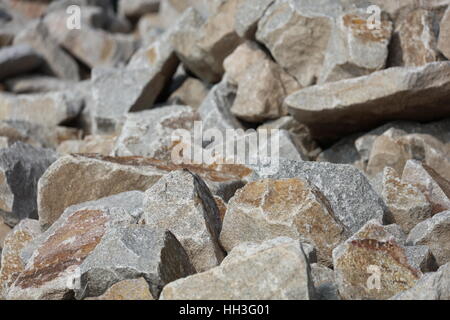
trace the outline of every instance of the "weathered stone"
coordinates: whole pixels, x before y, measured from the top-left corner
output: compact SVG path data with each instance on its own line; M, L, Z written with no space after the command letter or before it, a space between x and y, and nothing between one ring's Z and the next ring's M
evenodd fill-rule
M219 216L221 221L223 222L224 218L226 214L227 209L227 205L222 198L218 196L214 196L214 199L216 203L217 208L219 212Z
M117 283L113 285L102 295L98 297L91 298L87 298L84 300L154 300L154 299L150 292L148 284L144 278L137 278L139 279L124 280Z
M57 41L51 37L49 31L43 22L36 22L38 23L33 23L15 37L14 42L16 44L24 43L29 45L38 53L42 56L45 61L44 70L58 77L58 78L72 80L76 81L80 79L79 69L75 60L60 48Z
M431 168L417 160L408 160L403 171L402 179L402 183L408 183L416 186L425 196L432 206L432 212L433 214L450 209L450 186L449 182L438 174Z
M450 7L446 10L445 14L440 23L440 30L438 42L438 48L446 57L450 59Z
M11 231L12 228L6 224L4 223L3 218L0 217L0 254L2 249L4 245L4 241L6 237ZM218 205L219 208L219 203L216 199L216 202ZM1 264L1 257L0 259L0 266ZM225 211L224 213L223 211L223 217L224 215ZM225 210L226 212L226 208L225 206ZM221 211L221 215L222 217L222 213Z
M160 0L120 0L118 4L118 8L119 14L125 16L129 18L135 19L147 13L157 12L159 8Z
M302 179L294 178L281 180L263 180L249 183L243 188L238 190L234 197L229 201L227 213L225 217L220 239L222 246L228 251L242 242L260 242L281 236L285 236L312 244L317 249L319 262L328 265L332 265L331 258L332 250L350 236L345 228L335 216L327 200L316 187Z
M0 48L0 80L23 73L31 71L42 65L43 61L41 56L34 50L28 45L22 44L21 45L11 46L13 47Z
M382 196L389 210L388 218L389 222L399 225L406 234L407 234L419 223L431 217L432 215L432 207L422 192L416 187L410 184L402 183L400 177L394 169L386 167L383 173L383 182Z
M27 75L25 76L19 76L9 79L5 81L5 85L8 90L13 93L20 94L35 93L39 93L68 90L68 89L77 83L73 81L59 79L55 77L42 75Z
M428 64L422 67L408 68L391 68L383 71L379 71L367 76L314 86L303 89L287 97L285 102L289 108L289 112L297 119L308 126L312 130L313 136L324 139L334 138L353 132L362 130L378 125L381 121L401 119L426 121L449 115L446 107L449 101L450 73L450 62L437 62Z
M297 82L279 66L275 63L253 42L246 42L241 45L229 56L224 60L224 68L227 73L227 80L237 87L237 94L230 112L238 118L250 122L259 122L270 119L276 119L287 114L287 110L283 106L283 101L286 96L300 88Z
M39 224L37 220L28 219L24 219L8 234L3 245L0 273L0 299L6 295L8 288L12 285L19 274L23 271L25 266L22 261L20 255L22 249L31 241L40 234Z
M298 241L287 238L276 238L260 244L244 243L234 248L224 260L221 265L208 271L172 282L165 287L160 295L162 300L202 300L206 299L223 300L247 299L252 300L278 299L299 300L308 300L314 298L314 290L308 262L303 251L302 246Z
M321 300L340 300L339 294L337 288L335 281L335 276L333 270L325 266L316 263L310 264L311 270L311 274L315 289L316 293L316 299Z
M352 237L333 251L333 258L335 274L340 296L344 299L386 299L400 292L411 288L422 275L421 268L426 266L431 256L428 247L406 247L402 245L388 227L383 226L375 221L370 221Z
M202 82L197 79L189 77L183 83L176 91L172 93L168 100L170 102L173 104L177 104L186 105L191 107L196 111L200 106L208 94L208 88Z
M38 94L16 95L5 93L0 93L0 106L1 110L0 115L0 120L14 120L25 121L44 126L56 126L74 119L79 115L83 107L83 100L75 94L68 91L54 92Z
M118 156L133 156L131 155L146 156L163 160L171 160L172 149L175 145L175 141L172 141L172 136L176 130L185 130L192 131L194 127L194 121L200 121L200 117L190 107L184 106L168 106L160 108L128 114L124 125L115 145L113 153Z
M438 271L431 273L427 273L410 289L400 293L391 298L391 300L450 300L450 262L440 267Z
M432 217L416 225L411 231L407 239L407 243L411 245L426 245L430 248L439 266L443 265L450 262L450 211L445 211L435 215Z
M205 183L197 176L185 171L175 171L163 177L159 181L146 191L146 196L142 223L171 231L184 247L197 271L202 272L219 265L225 255L219 244L218 240L222 225L218 208L212 195Z
M96 153L104 155L109 155L112 153L116 140L116 136L98 135L90 135L81 140L67 140L61 143L57 148L57 152L61 154L82 153Z
M238 6L237 6L234 24L236 32L240 37L244 38L253 39L255 35L257 28L258 21L261 19L265 12L274 1L275 0L261 0L256 2L251 0L238 0Z
M38 18L43 15L48 5L48 1L34 1L12 0L5 0L3 1L9 8L13 8L15 12L16 11L21 15L29 19L33 19Z
M57 157L55 153L48 149L35 148L22 142L18 142L8 148L0 149L0 190L0 206L1 214L7 224L13 226L23 219L28 218L37 218L37 205L36 201L37 195L37 185L40 178L51 164L55 161Z

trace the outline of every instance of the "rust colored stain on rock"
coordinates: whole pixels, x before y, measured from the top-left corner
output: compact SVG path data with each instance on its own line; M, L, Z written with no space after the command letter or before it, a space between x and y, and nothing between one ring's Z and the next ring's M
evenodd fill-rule
M362 18L356 15L352 14L348 14L343 17L344 26L350 28L354 36L365 42L377 42L388 41L391 35L390 29L388 26L389 22L385 21L381 21L380 29L375 29L371 30L368 26L368 20Z

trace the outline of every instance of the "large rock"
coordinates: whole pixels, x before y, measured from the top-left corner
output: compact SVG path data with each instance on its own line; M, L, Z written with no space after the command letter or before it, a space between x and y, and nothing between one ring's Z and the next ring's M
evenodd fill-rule
M20 273L24 270L25 266L21 258L21 251L26 245L40 234L40 228L37 220L28 219L24 219L12 230L6 238L3 246L0 271L0 299L4 298L9 288L14 282Z
M430 248L439 266L443 265L450 262L450 211L445 211L435 215L431 218L424 221L416 225L409 234L406 242L411 245L426 245Z
M440 26L440 30L438 44L438 48L446 57L450 59L450 6L446 11L444 16L441 21Z
M287 238L277 238L258 245L253 243L244 243L234 248L224 260L220 266L205 272L172 282L165 287L160 295L162 300L204 300L208 299L219 300L263 300L267 299L308 300L314 298L314 290L308 262L303 251L302 246L298 241Z
M134 301L139 300L154 300L154 299L149 289L149 285L144 278L137 278L139 279L123 280L113 285L102 295L98 297L87 298L84 300L130 300Z
M160 4L160 0L120 0L118 4L118 8L119 14L125 16L129 18L135 19L147 13L157 12Z
M228 251L243 242L261 242L281 236L285 236L304 242L312 244L316 248L319 262L332 266L332 250L345 240L351 235L335 216L327 200L315 186L302 179L293 178L280 180L263 180L249 183L243 188L238 190L234 197L229 201L220 238L221 245Z
M64 80L57 78L53 76L43 75L24 75L11 78L5 81L5 85L8 91L17 94L37 93L41 93L67 90L76 85L76 81Z
M249 0L238 0L238 5L236 11L234 24L236 32L240 37L244 38L253 39L255 35L257 28L257 24L264 14L269 7L276 0L260 0L256 2Z
M144 224L155 226L162 229L170 230L182 244L197 271L202 272L218 265L224 257L224 253L219 244L218 240L222 225L218 208L212 195L205 183L197 176L187 171L175 171L163 177L154 185L146 191L146 195L142 220Z
M421 268L430 272L432 257L428 247L423 246L411 247L402 245L404 239L399 238L399 234L394 225L384 227L375 221L370 221L352 237L333 251L333 258L335 274L340 296L344 299L386 299L400 292L411 288L423 276Z
M0 48L0 80L23 73L31 71L42 65L43 61L42 57L34 50L28 45L24 44L14 46L5 48Z
M61 154L82 153L96 153L107 156L111 154L113 150L115 144L116 138L115 136L101 135L90 135L81 140L67 140L61 143L57 148L57 152Z
M57 155L51 150L47 149L36 148L21 142L18 142L8 148L0 149L0 205L1 213L7 224L13 226L23 219L28 218L38 218L37 205L37 190L38 181L50 165L57 159Z
M450 82L450 62L438 62L415 68L391 68L383 71L379 71L367 76L314 86L303 89L287 97L285 101L291 114L297 119L310 127L314 136L324 139L334 139L339 136L369 128L377 125L384 121L400 119L409 120L430 120L450 115L447 106L450 96L449 92Z

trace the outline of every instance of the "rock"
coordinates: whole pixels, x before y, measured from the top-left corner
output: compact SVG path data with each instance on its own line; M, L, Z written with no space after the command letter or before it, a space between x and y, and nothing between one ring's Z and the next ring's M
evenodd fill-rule
M135 19L147 13L157 12L159 8L160 0L120 0L118 4L118 8L119 14L127 17L128 18Z
M116 140L116 136L99 135L89 135L84 138L84 140L67 140L61 143L57 148L57 152L61 154L82 153L96 153L101 154L106 156L111 154L113 150Z
M208 271L169 283L163 290L161 294L161 300L203 300L207 299L218 300L234 300L238 299L263 300L269 299L310 300L315 296L309 266L301 245L298 241L287 238L276 238L260 244L244 243L234 248L224 260L221 265Z
M450 262L445 265L441 266L437 272L429 273L425 274L419 281L417 281L416 285L410 289L402 292L398 294L391 298L391 300L450 300Z
M141 277L136 279L127 280L123 280L113 285L102 295L98 297L92 298L87 298L84 300L154 300L149 288L148 284L145 279Z
M376 126L383 121L400 119L425 121L448 116L448 112L445 107L449 99L447 88L450 84L449 78L450 62L435 62L421 67L407 68L391 68L383 71L379 71L367 76L314 86L303 89L287 97L285 101L290 113L298 120L307 125L311 130L314 137L328 139ZM377 85L384 82L383 86Z
M236 12L234 24L236 32L240 37L250 39L254 39L257 28L257 24L264 14L266 10L270 7L275 0L262 0L255 2L251 0L239 0Z
M435 215L432 217L416 225L409 234L406 242L411 245L426 245L430 248L439 266L442 266L450 261L450 248L449 244L450 232L450 211L445 211Z
M22 142L18 142L8 148L0 149L0 178L1 182L0 203L1 214L8 225L13 226L17 224L20 220L27 218L37 218L37 185L40 178L51 164L55 161L57 157L55 153L48 149L35 148Z
M339 165L327 163L302 161L296 161L279 159L278 166L271 167L271 164L248 165L252 170L251 174L243 179L247 181L255 181L267 178L274 179L301 178L306 180L317 187L329 202L335 216L339 220L353 233L357 231L367 222L372 219L376 219L382 221L387 210L383 201L375 192L366 178L358 169L350 165Z
M410 184L402 183L400 177L394 169L386 167L383 173L383 182L382 196L389 210L389 221L400 226L405 234L407 234L419 223L431 217L432 215L432 207L423 193L416 187Z
M0 80L23 73L31 71L42 65L43 60L41 56L28 45L23 44L5 48L0 48Z
M339 294L336 286L334 273L333 270L325 266L316 263L310 264L311 270L311 274L315 289L316 293L317 300L340 300Z
M15 37L14 42L16 44L20 44L22 43L30 45L45 61L44 70L62 79L77 81L80 79L80 73L78 65L74 59L60 48L57 41L51 37L49 31L44 23L38 22L30 25Z
M214 198L217 208L219 212L219 215L220 219L222 222L223 223L224 218L226 214L227 209L227 205L222 198L218 196L214 196Z
M166 107L132 113L128 114L121 133L117 139L113 152L117 156L130 156L132 155L145 156L163 160L171 160L172 148L176 145L172 138L176 130L185 129L183 130L193 131L195 121L200 121L200 117L190 107L184 106L166 106Z
M450 59L450 8L448 8L445 13L445 14L440 23L440 30L438 42L438 48L446 57Z
M421 266L427 266L431 256L428 247L406 247L397 241L396 236L389 228L381 225L375 221L370 221L357 233L333 251L333 258L336 281L340 296L344 299L386 299L400 292L411 288L422 277Z
M27 75L25 76L19 76L9 79L5 81L5 85L8 90L13 93L19 94L34 93L41 93L67 90L72 86L76 85L76 82L72 81L66 81L59 79L55 77L42 75Z
M233 248L243 242L261 242L281 236L285 236L314 245L318 252L318 261L326 265L332 266L331 257L333 249L348 238L349 234L347 230L335 216L327 200L315 186L302 179L294 178L293 179L273 180L268 179L249 183L237 192L228 204L228 209L224 220L223 229L220 236L220 241L225 250L229 252Z
M3 219L0 216L0 252L1 254L1 250L4 246L4 241L6 237L11 231L11 227L4 223ZM216 199L216 202L218 205L219 208L219 203ZM1 264L1 258L0 260L0 266ZM224 213L223 211L223 217L224 215L225 211ZM226 212L226 208L225 206L225 210ZM221 214L222 216L222 211Z
M202 82L195 78L189 77L183 83L176 91L171 94L168 101L173 104L184 105L190 106L196 111L200 106L208 94L208 88Z
M269 59L263 51L254 42L246 42L241 45L230 55L224 60L224 68L227 73L227 80L237 87L237 94L231 109L232 114L238 118L248 122L259 122L270 119L276 119L287 114L287 110L283 106L283 100L289 94L299 89L297 82L279 66Z
M0 120L13 120L25 121L44 126L56 126L74 119L79 115L83 107L83 100L72 92L66 91L54 92L40 94L14 95L6 93L0 93L0 107L2 111L0 115Z
M141 220L143 224L154 226L171 231L184 247L193 265L198 272L202 272L219 265L225 255L219 244L218 240L222 225L218 208L212 195L205 183L197 176L185 171L175 171L165 176L150 188L146 192L144 207L144 213Z
M24 219L8 234L3 245L0 273L0 299L4 298L9 288L14 282L18 275L24 270L25 266L22 261L20 255L22 249L31 241L40 234L39 224L37 220L28 219Z
M425 196L432 206L432 213L435 214L450 209L450 186L448 181L440 176L431 168L417 160L408 160L403 171L401 182L404 183L409 183L415 185Z
M9 6L7 7L13 8L15 12L17 12L21 15L26 18L31 19L39 18L45 11L48 5L48 1L32 1L10 0L6 0L2 2Z

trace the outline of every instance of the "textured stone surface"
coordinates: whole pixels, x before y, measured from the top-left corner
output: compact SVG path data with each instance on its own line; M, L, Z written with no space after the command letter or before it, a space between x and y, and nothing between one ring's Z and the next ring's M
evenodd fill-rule
M119 14L123 15L130 18L136 18L145 14L158 11L160 2L160 0L119 0L118 6Z
M337 288L335 281L335 276L333 270L325 266L321 265L317 263L310 264L312 278L314 285L316 293L316 298L319 300L340 300L339 294Z
M438 47L441 52L448 58L450 57L450 9L449 7L446 11L444 16L441 21L440 26L440 31L438 43Z
M0 48L0 80L35 69L41 65L43 61L40 55L28 45L22 44L11 47L4 48Z
M90 135L81 140L67 140L63 142L58 146L57 150L60 154L83 153L96 153L101 154L106 156L111 154L113 150L116 140L116 136L101 135Z
M251 39L255 37L258 22L261 19L265 12L274 1L275 0L262 0L255 2L251 0L239 0L238 5L236 11L234 24L236 32L239 36Z
M66 90L72 86L76 85L76 81L65 80L59 79L53 76L41 75L24 75L11 78L4 82L7 90L13 93L19 94L34 93L40 93Z
M207 86L198 79L189 77L183 83L175 92L173 92L169 98L169 102L176 104L186 105L191 107L196 110L198 109L208 94L208 90Z
M431 218L424 221L416 225L409 234L406 242L411 245L424 245L429 246L439 266L443 265L450 262L450 211L445 211L435 215Z
M285 236L312 244L317 249L319 262L328 265L332 264L331 258L332 250L348 237L348 232L342 224L335 216L328 201L318 189L306 181L298 178L279 180L263 180L249 183L243 188L238 190L234 197L229 201L227 213L225 217L220 239L221 244L228 252L237 245L243 242L260 242L281 236Z
M308 300L314 298L314 289L310 273L310 269L302 248L300 242L287 238L277 238L258 245L253 243L244 243L234 248L224 260L220 266L199 274L175 281L167 285L161 293L161 299L168 300L204 300L208 299L219 300L260 300L271 299ZM268 282L267 279L274 279Z
M137 278L139 279L126 280L120 281L113 285L102 295L98 297L91 298L87 298L84 300L154 300L154 299L150 292L148 284L144 278Z
M185 249L197 271L202 272L219 265L225 255L219 244L218 240L222 225L218 208L212 195L205 183L198 177L187 171L174 171L161 178L158 182L146 191L145 211L141 220L145 224L170 230L181 243Z
M400 119L405 120L430 120L449 115L446 107L449 100L448 88L450 84L450 62L438 62L415 68L392 68L374 73L370 75L311 87L303 89L287 97L285 101L291 114L297 119L310 127L314 136L324 139L328 139L375 126L383 121Z

